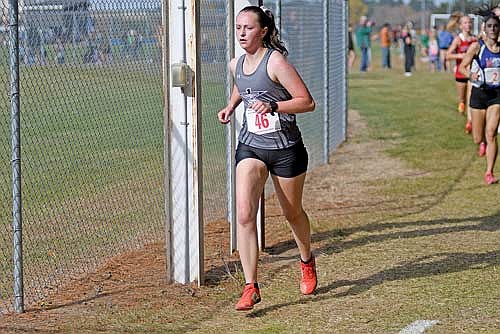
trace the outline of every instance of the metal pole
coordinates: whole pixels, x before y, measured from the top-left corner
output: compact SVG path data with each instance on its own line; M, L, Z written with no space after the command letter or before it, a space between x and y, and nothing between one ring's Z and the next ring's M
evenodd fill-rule
M41 28L38 30L40 43L39 49L40 55L40 61L39 59L40 65L45 65L45 47L44 43L45 43L44 37L44 33L42 28Z
M201 69L201 41L200 34L201 30L200 13L200 9L202 1L198 0L193 0L191 4L192 12L192 21L194 28L194 41L195 48L190 47L191 59L195 67L194 74L194 85L195 99L192 103L192 108L196 110L192 111L193 125L195 128L192 132L192 137L195 137L194 152L197 148L196 157L196 164L192 167L193 178L192 193L196 192L195 206L194 213L198 227L198 234L197 243L198 241L197 253L198 285L202 285L205 281L204 266L204 245L203 192L203 153L202 114L201 95L202 97Z
M236 194L235 161L236 131L236 116L233 116L232 120L226 128L226 170L227 208L228 209L227 218L233 228L231 228L230 239L230 253L234 252L237 248L236 209ZM226 22L227 26L226 33L226 39L228 42L226 46L226 64L229 64L230 62L235 56L234 47L235 49L234 32L234 1L227 1L226 14ZM231 71L227 69L226 88L226 98L229 101L234 83Z
M72 49L73 63L76 63L76 57L77 53L76 46L76 19L75 10L73 7L71 11L72 15Z
M324 163L327 164L329 163L330 144L330 136L329 132L330 124L329 99L329 4L329 0L323 0L323 32L324 36L323 43L323 70L324 76L323 99L324 109L323 113L324 119L324 136L323 140L324 158Z
M14 268L14 286L15 310L18 314L24 312L23 264L22 247L22 213L21 190L21 151L20 128L20 82L19 63L19 42L18 19L19 13L17 0L9 0L9 33L10 57L11 111L11 120L12 164L12 193L13 205L12 209L13 217L13 234L14 252L13 256Z
M168 22L169 4L169 0L163 0L162 5L161 47L162 59L163 87L164 96L163 105L164 127L164 184L165 192L164 199L166 219L165 231L166 249L166 279L169 284L173 281L172 260L172 214L171 187L170 176L171 178L170 159L171 155L170 142L170 135L169 131L170 127L170 116L169 112L170 98L170 91L169 87L170 75L169 50L169 26Z
M280 33L281 37L283 37L282 32L282 1L280 0L277 1L276 9L276 13L275 17L277 22L276 21L276 26L277 26Z
M422 7L421 20L421 28L422 34L425 31L426 27L425 21L426 11L426 0L422 0L422 4L421 9Z
M259 250L264 250L265 248L265 187L262 193L259 204L259 210L257 216L257 222L258 244ZM263 0L259 0L258 3L259 6L263 6Z
M347 56L348 37L349 15L350 15L349 8L349 4L348 0L344 0L344 15L343 28L344 44L343 42L344 48L344 54L347 55L343 58L344 62L344 93L343 110L344 114L343 135L343 140L347 140L348 115L348 82L347 77L348 79Z
M172 241L172 250L173 279L181 284L197 280L200 285L203 281L203 245L202 154L201 111L201 82L199 26L199 0L170 0L168 23L169 27L169 53L171 74L169 104L170 167L170 189L172 223L171 227ZM180 168L171 168L174 164Z
M188 138L189 134L188 123L188 97L183 93L184 105L184 113L180 123L183 127L183 135L185 148L184 164L185 174L184 187L186 194L184 198L184 226L185 240L187 241L184 246L185 248L185 259L186 275L185 282L190 282L190 271L191 261L190 246L189 242L190 238L190 199L188 195L190 182L189 173L189 162L188 155L189 149ZM187 55L186 46L186 11L187 9L185 0L182 0L181 7L177 7L182 14L182 35L184 35L182 49L182 62L186 63L186 53Z

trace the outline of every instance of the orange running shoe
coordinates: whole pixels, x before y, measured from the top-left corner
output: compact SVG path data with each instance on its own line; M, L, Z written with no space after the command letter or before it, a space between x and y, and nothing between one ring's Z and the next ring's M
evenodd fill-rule
M485 182L489 185L497 183L498 181L491 172L487 172L486 174L485 172Z
M471 121L467 121L466 125L465 126L465 133L470 134L472 131L472 123Z
M309 262L305 263L301 260L301 269L302 277L300 287L301 293L305 295L309 295L313 293L316 288L317 284L317 276L316 272L315 259L314 255L311 255Z
M458 106L458 112L462 114L465 112L465 104L462 102L460 102Z
M486 154L486 152L487 146L485 142L481 142L479 145L478 151L478 155L481 157L485 156Z
M254 305L260 302L261 301L260 292L259 288L257 287L255 283L251 283L246 285L245 286L245 287L241 297L237 304L236 303L235 309L239 311L244 311L253 309Z

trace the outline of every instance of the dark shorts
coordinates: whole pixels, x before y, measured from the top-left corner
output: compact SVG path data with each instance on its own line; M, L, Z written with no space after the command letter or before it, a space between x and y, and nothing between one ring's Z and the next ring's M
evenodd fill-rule
M465 83L466 83L470 80L467 78L455 78L456 82Z
M237 164L244 159L249 158L257 159L265 163L266 166L270 173L282 177L289 178L297 176L307 171L308 161L308 154L302 140L293 146L285 149L268 150L256 148L240 143L238 145L235 156L236 164Z
M487 89L472 87L470 99L470 107L477 109L486 109L490 106L496 104L500 104L500 88L492 89Z

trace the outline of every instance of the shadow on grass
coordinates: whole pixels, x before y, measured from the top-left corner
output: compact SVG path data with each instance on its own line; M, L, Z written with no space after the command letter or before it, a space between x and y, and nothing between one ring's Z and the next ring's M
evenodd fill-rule
M151 288L157 287L155 285L145 284L131 287L117 288L113 289L110 291L93 294L87 297L83 298L77 298L71 301L63 302L59 302L38 308L33 306L26 309L26 312L36 312L54 310L60 309L77 305L86 305L87 303L91 303L98 300L120 295L124 293L140 289Z
M285 303L273 305L265 308L256 310L249 314L248 317L261 317L270 312L286 307L331 299L357 295L367 291L373 287L387 282L412 279L416 278L433 276L448 273L460 272L477 268L486 268L500 265L500 250L490 252L474 254L468 253L439 253L429 256L425 256L379 272L373 275L357 280L342 280L334 282L328 285L319 287L316 291L316 296L306 297ZM350 287L347 291L331 294L332 291L342 287Z
M394 232L365 236L352 240L340 241L317 248L314 252L327 254L338 253L350 249L363 246L371 243L384 242L390 240L396 240L430 236L451 233L473 231L488 231L492 232L500 230L500 211L490 216L459 218L448 218L425 221L419 221L396 223L373 224L357 227L318 233L312 236L313 243L330 239L342 239L350 235L360 232L376 232L400 228L419 227L418 230ZM290 240L275 245L266 249L270 254L275 255L281 254L296 247L294 240ZM424 226L447 225L441 227L427 228L423 228ZM275 260L280 260L287 259L290 257L274 257ZM462 225L468 222L471 224Z
M374 224L338 230L329 231L315 234L312 237L313 244L322 241L332 239L332 243L313 249L316 254L330 255L336 253L374 243L382 243L391 240L398 240L472 231L494 232L500 230L500 210L498 212L490 216L479 216L463 218L447 218L434 220L394 223ZM215 267L206 272L207 284L210 286L218 285L221 281L225 280L242 271L240 262L237 260L228 262L226 266ZM266 263L279 262L291 260L298 260L298 255L278 256L281 254L297 247L294 240L288 240L267 248L266 251L272 257L262 258L262 262ZM364 236L356 239L343 241L344 238L356 233L363 232L377 232L412 227L418 227L418 230L391 232ZM290 266L286 263L277 269L278 273L281 269Z
M500 218L500 212L490 217L471 217L460 219L443 219L431 221L424 221L397 223L383 223L379 220L371 224L353 228L341 229L320 233L316 233L311 236L313 243L337 237L342 237L350 235L357 232L369 232L380 231L391 228L399 228L414 225L420 226L425 225L447 224L458 223L473 220L479 220L488 219L493 217ZM439 205L452 192L465 176L468 170L472 166L472 162L476 159L476 154L473 153L457 174L453 181L449 183L446 189L436 194L419 195L420 198L431 197L437 197L432 201L416 207L417 210L413 210L391 217L391 219L403 218L407 216L421 213L431 209ZM278 255L297 247L293 240L288 240L266 248L266 251L273 255ZM377 203L373 203L373 207L379 212L390 210L409 209L413 207L407 206L400 208L380 209L378 204L392 202L389 200L385 200ZM435 230L436 234L447 233L445 228ZM369 212L368 209L365 211L357 211L354 213L364 213ZM371 237L366 237L376 239L381 236L375 236ZM422 236L429 235L426 231Z

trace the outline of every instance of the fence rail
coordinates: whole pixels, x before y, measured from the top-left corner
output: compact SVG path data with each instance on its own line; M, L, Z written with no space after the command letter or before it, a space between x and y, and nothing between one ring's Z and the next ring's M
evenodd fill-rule
M165 157L162 67L162 33L162 0L99 0L45 1L45 6L38 6L36 1L4 1L0 2L0 71L4 73L0 79L4 92L0 98L0 106L4 111L0 117L0 220L0 313L20 311L23 307L41 301L71 277L94 270L106 259L126 251L165 240L165 228L169 207L165 202ZM290 61L296 65L317 103L317 112L297 118L310 155L311 169L323 163L346 137L346 72L347 0L309 0L304 11L304 1L263 1L279 15L283 36L290 51ZM216 113L225 105L229 82L227 59L231 45L226 37L231 7L224 0L201 0L200 4L201 106L203 170L203 222L207 223L226 218L230 201L227 179L232 175L226 159L228 149L226 128L217 122ZM14 279L15 274L25 285L21 288ZM23 257L19 257L21 246L21 230Z

